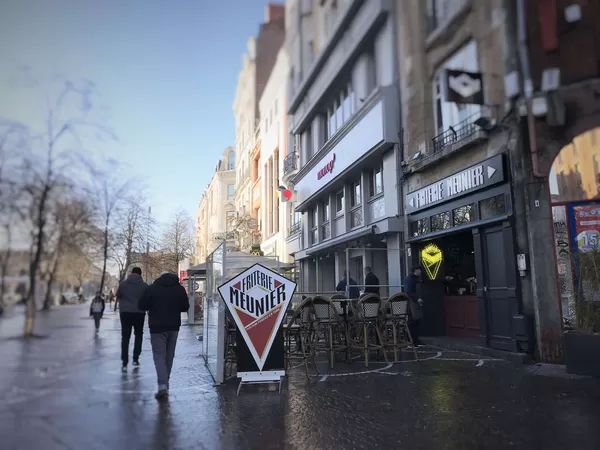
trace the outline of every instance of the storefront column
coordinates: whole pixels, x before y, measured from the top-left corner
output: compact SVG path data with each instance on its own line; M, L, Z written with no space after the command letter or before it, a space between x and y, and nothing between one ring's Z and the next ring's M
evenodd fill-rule
M401 233L389 233L387 236L387 250L388 280L388 284L391 286L389 290L389 295L403 291L400 286L404 284L404 273L402 261L402 250Z

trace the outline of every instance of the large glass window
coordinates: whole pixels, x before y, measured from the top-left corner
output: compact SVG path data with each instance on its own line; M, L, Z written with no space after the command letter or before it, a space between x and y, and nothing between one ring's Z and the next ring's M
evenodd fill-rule
M506 214L505 194L501 194L496 196L486 199L480 201L479 204L480 212L480 216L481 220L488 219Z

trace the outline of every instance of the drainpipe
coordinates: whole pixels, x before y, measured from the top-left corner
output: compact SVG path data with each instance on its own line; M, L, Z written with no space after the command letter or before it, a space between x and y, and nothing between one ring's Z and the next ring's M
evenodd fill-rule
M533 92L533 85L530 72L526 33L527 26L526 25L525 4L526 0L517 0L518 29L519 51L522 72L524 79L524 89L527 113L528 133L531 156L532 170L534 177L541 178L546 176L540 172L539 165L539 157L535 131L535 121L532 110Z

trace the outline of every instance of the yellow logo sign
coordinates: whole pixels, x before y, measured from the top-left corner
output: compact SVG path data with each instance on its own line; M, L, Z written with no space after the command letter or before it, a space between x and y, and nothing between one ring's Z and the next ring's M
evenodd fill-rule
M430 280L434 280L437 276L443 259L443 254L441 250L434 244L429 244L421 250L421 255L422 263L426 272Z

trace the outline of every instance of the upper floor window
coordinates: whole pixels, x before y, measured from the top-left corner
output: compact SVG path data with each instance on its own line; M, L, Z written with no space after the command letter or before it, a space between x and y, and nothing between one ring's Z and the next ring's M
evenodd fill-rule
M453 17L457 15L459 11L464 7L468 0L428 0L428 32L430 33L436 30L436 29L449 23Z
M369 191L370 197L373 197L383 193L383 185L382 170L381 166L371 171L369 179L370 183L370 187Z
M336 215L338 215L343 214L344 210L344 191L342 190L336 193Z
M443 70L447 69L462 70L472 72L478 72L479 70L476 40L472 40L464 46L446 61L442 65L435 76L433 84L434 88L435 118L437 134L441 133L448 129L455 126L479 113L481 109L480 105L470 104L460 104L444 101L443 96L442 76Z
M233 225L235 217L235 215L236 215L234 211L228 211L226 214L226 223L227 231L232 231L233 229Z
M367 71L366 84L367 82L366 89L367 95L374 91L377 87L377 62L374 42L369 48L366 53Z
M229 184L231 185L228 185L228 198L227 196L228 201L233 201L235 198L235 188L233 184Z
M340 92L333 97L327 111L327 137L331 138L355 112L355 94L351 84L349 82Z
M351 207L359 206L362 202L361 182L359 180L352 183L351 194Z
M228 159L227 166L228 170L233 170L235 167L235 152L232 150L231 150L228 155Z

